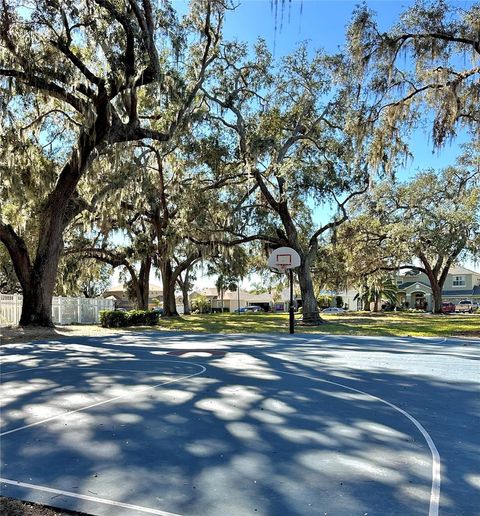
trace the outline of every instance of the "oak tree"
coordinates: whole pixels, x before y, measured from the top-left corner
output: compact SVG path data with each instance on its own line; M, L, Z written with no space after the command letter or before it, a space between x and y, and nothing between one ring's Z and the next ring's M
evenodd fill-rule
M109 0L51 2L46 0L27 1L3 0L0 9L0 84L2 103L2 155L1 159L2 183L8 182L11 188L2 194L2 200L9 199L22 180L23 168L17 165L20 146L31 171L28 178L30 187L48 177L49 186L29 190L31 197L41 196L35 219L35 247L29 250L25 242L23 228L15 227L3 212L0 222L0 239L10 254L24 294L24 300L20 324L51 325L51 300L66 227L90 203L79 195L79 186L91 164L104 149L129 141L147 140L164 142L170 140L179 128L183 127L197 107L197 93L215 56L220 36L224 5L214 0L193 3L189 14L180 21L168 1L156 5L149 0L122 0L114 3ZM48 145L52 155L44 160L44 150Z

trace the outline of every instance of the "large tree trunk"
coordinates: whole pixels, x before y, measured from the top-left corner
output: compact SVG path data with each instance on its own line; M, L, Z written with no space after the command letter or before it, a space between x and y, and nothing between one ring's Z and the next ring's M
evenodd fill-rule
M427 269L427 274L430 284L432 291L432 313L442 313L442 291L444 282L440 281L431 273Z
M433 303L432 304L432 312L435 313L442 313L442 287L436 280L435 282L431 282L432 290Z
M313 282L311 274L309 260L302 257L302 262L297 271L301 294L303 314L303 323L309 325L319 325L324 323L324 320L320 317L319 312L318 304L315 296Z
M161 270L163 286L163 316L179 316L176 308L175 291L176 276L174 273L172 266L171 261L167 259L163 264Z
M182 292L182 296L184 311L184 315L190 315L191 311L190 309L189 294L189 277L190 269L186 269L185 276L182 280L179 275L178 281L180 285Z
M185 284L182 288L182 295L184 311L184 315L189 315L191 314L189 298L188 285L186 287Z
M149 279L151 267L152 259L151 257L147 257L141 261L140 270L138 280L138 288L136 288L137 296L136 303L137 309L142 310L148 310L149 292Z
M38 255L33 268L27 288L22 290L23 299L22 311L19 324L23 326L34 325L49 327L53 327L52 314L52 299L56 281L57 270L60 257L60 250L54 252L54 248Z
M447 257L439 256L435 265L432 268L427 258L424 254L420 254L419 256L424 266L424 270L429 280L432 291L433 302L432 309L432 313L442 313L442 290L452 263L458 255L463 247L461 247L449 256Z
M27 248L23 239L17 235L10 225L0 225L0 239L5 245L9 253L22 289L23 303L19 324L23 326L36 325L53 327L52 314L52 298L56 280L58 265L63 247L62 231L63 227L60 208L60 215L54 209L46 209L44 219L45 229L41 232L37 249L35 262L31 265Z

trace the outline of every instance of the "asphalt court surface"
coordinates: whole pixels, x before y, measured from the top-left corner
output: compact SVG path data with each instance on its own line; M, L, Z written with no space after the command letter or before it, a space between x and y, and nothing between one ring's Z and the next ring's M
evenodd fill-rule
M464 340L287 335L203 335L151 332L123 336L58 339L38 343L1 346L1 493L5 495L99 515L306 515L480 515L480 341Z

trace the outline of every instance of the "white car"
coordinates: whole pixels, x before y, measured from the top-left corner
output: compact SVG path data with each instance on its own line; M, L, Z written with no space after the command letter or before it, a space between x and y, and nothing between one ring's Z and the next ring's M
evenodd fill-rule
M255 313L258 312L262 312L265 310L261 307L256 305L249 305L245 307L245 311L247 312L251 312Z
M346 311L342 308L332 307L330 307L323 310L322 313L342 313Z
M471 313L477 309L479 305L473 301L471 300L463 300L456 304L455 307L455 312Z

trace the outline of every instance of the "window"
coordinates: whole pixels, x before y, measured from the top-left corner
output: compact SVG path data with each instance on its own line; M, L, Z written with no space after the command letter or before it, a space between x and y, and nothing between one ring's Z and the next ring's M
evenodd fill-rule
M464 286L466 285L465 276L454 276L453 279L453 286L456 287Z

